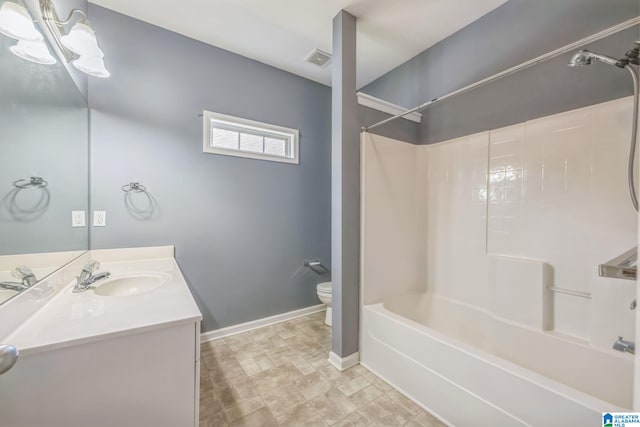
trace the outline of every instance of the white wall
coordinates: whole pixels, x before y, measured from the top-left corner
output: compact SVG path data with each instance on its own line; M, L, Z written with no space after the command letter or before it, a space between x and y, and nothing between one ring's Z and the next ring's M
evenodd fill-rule
M397 293L412 291L427 291L485 308L508 320L574 337L608 349L618 335L633 338L635 312L628 308L635 295L635 282L597 277L596 265L607 261L636 245L637 219L628 196L626 170L631 124L631 98L625 98L428 146L415 146L372 135L363 137L363 291L365 303L377 302ZM548 288L562 288L578 292L579 296L551 292Z

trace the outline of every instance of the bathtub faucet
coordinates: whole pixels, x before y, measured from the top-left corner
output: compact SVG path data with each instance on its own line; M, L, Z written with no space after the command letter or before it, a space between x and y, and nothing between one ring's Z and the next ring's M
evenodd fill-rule
M613 349L622 352L626 352L631 354L635 354L635 343L631 341L625 340L624 340L622 336L619 336L617 341L613 344Z

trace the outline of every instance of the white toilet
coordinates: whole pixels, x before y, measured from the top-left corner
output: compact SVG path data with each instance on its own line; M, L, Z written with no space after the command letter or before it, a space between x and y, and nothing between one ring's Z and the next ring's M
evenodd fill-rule
M317 285L317 295L321 302L327 305L325 320L325 325L332 326L332 282L324 282Z

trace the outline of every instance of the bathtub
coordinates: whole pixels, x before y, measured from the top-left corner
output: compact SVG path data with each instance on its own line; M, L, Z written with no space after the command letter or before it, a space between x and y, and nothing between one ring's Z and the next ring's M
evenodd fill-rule
M407 294L379 304L364 305L362 312L361 363L451 426L601 426L602 412L629 410L632 404L633 356L595 348L583 342L549 332L542 332L497 318L491 312L438 296L426 294Z

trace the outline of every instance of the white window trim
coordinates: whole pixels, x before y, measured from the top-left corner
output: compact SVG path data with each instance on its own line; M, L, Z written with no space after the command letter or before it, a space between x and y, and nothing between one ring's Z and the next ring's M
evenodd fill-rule
M237 117L208 111L203 112L203 152L207 153L254 159L280 162L294 164L299 164L299 130ZM290 149L292 153L292 157L288 157L228 149L216 147L211 147L210 143L211 127L210 129L211 120L216 120L227 123L232 126L240 126L249 128L253 128L258 131L266 131L284 135L288 137L293 136Z

